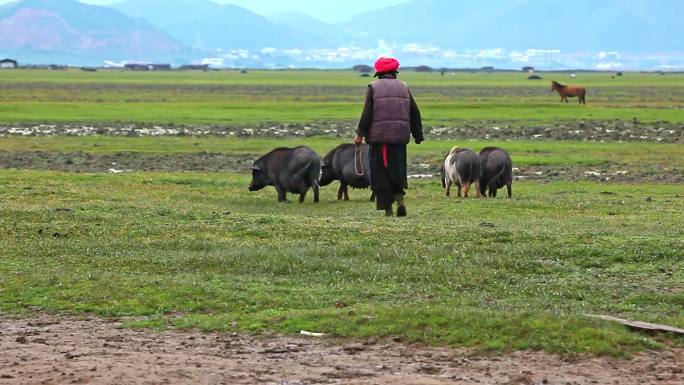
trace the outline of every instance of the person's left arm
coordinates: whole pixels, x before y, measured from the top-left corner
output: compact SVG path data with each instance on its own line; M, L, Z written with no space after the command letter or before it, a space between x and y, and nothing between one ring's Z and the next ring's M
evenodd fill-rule
M419 144L424 141L421 113L417 104L415 100L409 90L410 100L410 111L411 129L411 133L415 140L416 144Z

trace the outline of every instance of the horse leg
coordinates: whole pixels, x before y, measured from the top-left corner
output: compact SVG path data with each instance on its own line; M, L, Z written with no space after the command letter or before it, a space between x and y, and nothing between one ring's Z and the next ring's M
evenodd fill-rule
M464 198L468 198L469 196L469 192L471 185L470 183L466 183L464 186Z
M508 198L511 199L512 197L512 183L508 182L510 183L507 183L506 188L507 186Z
M460 182L457 182L457 189L458 187L457 196L460 198L462 198L462 186Z
M349 190L349 186L347 185L345 185L344 192L344 199L345 201L349 201L350 200L348 190Z
M374 202L376 198L376 192L372 190L370 191L372 191L370 199L370 202Z
M338 201L342 200L344 191L344 187L345 187L344 183L340 183L340 185L338 191L337 199Z
M474 183L476 191L476 196L477 198L481 198L482 194L481 196L480 183L479 181L478 181Z
M450 197L451 193L452 181L448 178L446 178L446 196L449 197Z

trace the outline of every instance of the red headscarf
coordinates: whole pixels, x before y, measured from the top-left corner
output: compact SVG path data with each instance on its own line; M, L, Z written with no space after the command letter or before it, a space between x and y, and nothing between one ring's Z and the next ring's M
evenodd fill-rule
M399 69L400 65L399 61L393 58L381 57L376 61L375 66L376 74L379 74L391 72L395 72Z

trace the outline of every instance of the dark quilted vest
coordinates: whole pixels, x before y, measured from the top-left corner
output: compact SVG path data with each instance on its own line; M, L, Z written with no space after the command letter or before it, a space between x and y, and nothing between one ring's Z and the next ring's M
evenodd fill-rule
M371 144L406 144L410 142L410 96L408 87L401 81L394 79L381 79L372 83L373 93L373 120L367 140Z

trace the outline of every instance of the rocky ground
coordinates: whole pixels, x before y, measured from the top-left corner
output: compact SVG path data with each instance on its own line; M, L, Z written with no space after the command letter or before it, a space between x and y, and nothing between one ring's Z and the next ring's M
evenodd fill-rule
M641 141L675 143L684 143L684 124L665 122L655 122L645 123L634 120L630 122L618 121L577 121L523 126L493 121L472 121L456 124L429 126L425 128L425 135L433 139L471 139L550 140L625 141ZM296 137L319 136L348 137L353 135L354 123L332 123L321 122L306 124L265 124L253 126L183 125L103 124L96 125L71 123L65 124L44 124L0 125L0 136L48 136L65 135L69 136L106 135L116 136L213 135L231 137Z
M648 384L677 385L684 384L684 350L680 349L639 353L630 360L602 357L565 357L539 352L521 352L492 355L475 354L471 351L432 347L385 340L347 341L324 337L245 336L238 334L140 330L122 329L119 320L110 320L42 315L27 319L16 319L0 315L0 384L262 384L285 385L314 384L400 385L459 384L500 384L511 385Z

